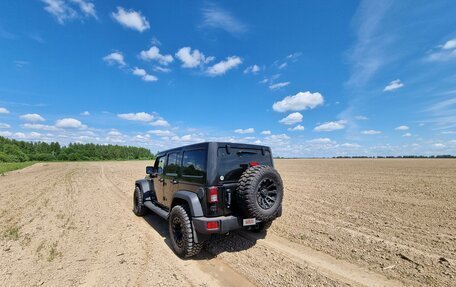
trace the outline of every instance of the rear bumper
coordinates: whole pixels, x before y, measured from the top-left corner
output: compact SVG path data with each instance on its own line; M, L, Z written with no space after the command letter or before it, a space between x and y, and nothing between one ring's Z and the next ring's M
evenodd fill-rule
M242 228L242 218L234 216L221 216L219 217L210 217L212 218L204 217L196 217L192 219L194 228L197 233L202 234L222 234L230 232L230 231ZM207 222L218 222L219 228L215 229L207 229Z

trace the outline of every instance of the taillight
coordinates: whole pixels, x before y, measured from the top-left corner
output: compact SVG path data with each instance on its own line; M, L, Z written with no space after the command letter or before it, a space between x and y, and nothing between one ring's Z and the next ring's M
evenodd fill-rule
M209 190L209 203L217 203L218 201L218 188L216 187L209 187L208 192Z
M251 167L260 165L259 164L259 163L254 161L250 162L249 165Z
M206 227L207 230L210 230L219 229L219 222L217 221L213 221L211 222L207 222Z

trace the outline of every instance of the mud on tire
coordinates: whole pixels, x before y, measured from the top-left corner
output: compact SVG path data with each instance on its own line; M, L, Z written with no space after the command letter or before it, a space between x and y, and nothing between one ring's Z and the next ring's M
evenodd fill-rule
M169 220L169 228L170 238L174 252L181 257L190 257L196 255L202 250L203 244L201 243L197 243L194 241L192 225L191 220L185 208L181 204L173 207L170 213Z
M283 198L283 182L278 172L273 167L260 165L248 168L242 175L239 181L237 192L237 203L244 216L251 218L255 218L265 222L271 221L276 218Z

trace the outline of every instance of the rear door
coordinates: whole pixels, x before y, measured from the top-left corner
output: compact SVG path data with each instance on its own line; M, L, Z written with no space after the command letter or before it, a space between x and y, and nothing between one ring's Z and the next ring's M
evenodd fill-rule
M178 185L178 180L180 169L181 155L181 151L172 151L167 154L167 158L165 167L164 172L164 193L163 197L165 206L170 207L172 202L172 198L175 191L177 191Z

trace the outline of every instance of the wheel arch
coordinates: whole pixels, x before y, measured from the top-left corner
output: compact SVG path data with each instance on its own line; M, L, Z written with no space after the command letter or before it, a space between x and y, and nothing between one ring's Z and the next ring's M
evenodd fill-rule
M153 183L151 180L143 179L139 179L141 180L136 180L135 185L135 187L139 187L139 188L143 194L143 197L145 201L152 200L154 197L155 199L155 193Z
M171 210L174 206L182 204L187 204L190 210L191 216L194 217L200 217L204 215L202 209L201 204L196 193L184 190L180 190L176 192L175 192L173 196L171 207Z

